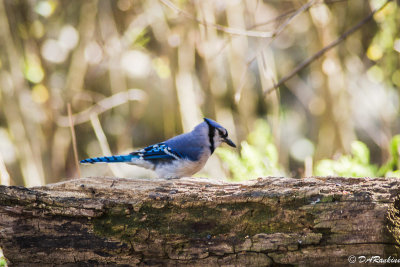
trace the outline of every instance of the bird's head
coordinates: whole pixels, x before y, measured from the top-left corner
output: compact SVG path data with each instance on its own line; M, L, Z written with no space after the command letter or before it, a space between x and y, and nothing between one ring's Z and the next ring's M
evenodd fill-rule
M211 146L212 153L215 148L216 148L223 142L228 144L229 146L236 147L232 140L228 138L228 131L222 126L213 120L207 118L203 118L206 123L208 127L208 135Z

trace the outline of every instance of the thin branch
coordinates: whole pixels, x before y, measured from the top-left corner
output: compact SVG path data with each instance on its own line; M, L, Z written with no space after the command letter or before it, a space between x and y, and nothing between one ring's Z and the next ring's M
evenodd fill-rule
M269 38L273 37L273 32L251 31L234 28L223 26L219 24L214 23L200 20L195 17L189 13L179 8L171 2L168 0L160 0L162 3L179 14L180 14L190 19L195 21L200 24L207 27L213 27L218 30L229 34L236 35L252 37L263 38Z
M284 13L280 14L277 16L273 18L269 19L265 21L254 24L250 27L252 29L267 25L271 23L273 23L286 17L289 16L295 12L296 12L296 9L291 9L293 10L289 10Z
M278 29L274 31L273 36L273 38L269 39L267 45L269 45L289 24L292 20L303 12L307 10L314 4L315 4L315 0L311 0L305 4L293 13L290 17L286 19ZM242 92L245 85L247 71L252 62L258 57L260 52L258 51L254 57L248 62L245 70L242 75L239 86L235 93L234 98L235 102L237 103L240 101Z
M74 156L76 166L78 174L79 177L83 177L81 176L80 167L79 165L77 148L76 138L73 121L72 116L71 106L69 102L67 105L69 122L71 131L72 141Z
M90 120L95 133L97 139L100 145L101 150L104 156L111 156L112 154L105 134L102 128L99 120L97 114L93 114L90 116ZM110 164L108 164L108 166L116 177L123 177L123 174L117 166Z
M313 175L313 158L311 156L307 156L304 161L304 178L308 177L312 177Z
M274 37L279 35L288 24L296 17L303 12L309 9L316 1L317 0L311 0L302 6L293 14L281 25L279 27L277 30L275 30L273 35Z
M0 150L0 184L3 185L9 186L10 184L10 176L5 165L1 152Z
M111 96L100 101L96 104L92 106L81 112L72 115L74 125L76 125L89 121L92 114L98 115L110 109L128 102L129 101L142 101L146 99L146 94L142 90L136 89L130 89L130 90L123 92L118 93ZM69 127L69 120L68 116L60 116L57 120L58 126L65 127Z
M297 11L296 9L291 9L271 19L269 19L265 21L257 23L251 26L250 29L252 29L267 25L274 22L289 16ZM315 5L326 4L332 4L342 2L346 2L349 0L327 0L323 1L319 1L318 3L315 3ZM308 7L309 8L312 6ZM303 8L302 6L301 8Z
M281 79L273 86L264 91L264 96L276 89L294 76L300 71L319 58L332 48L336 46L343 41L349 36L356 31L373 18L374 15L385 7L388 3L393 0L388 0L380 7L371 11L371 13L351 28L334 41L329 44L310 57L305 60L301 63L287 75Z
M302 12L296 12L299 10L293 9L285 12L271 19L266 20L266 21L254 24L248 28L251 29L255 29L262 26L275 22L289 16L294 13L298 13L296 15L300 14ZM314 6L317 6L321 4L332 4L342 2L346 2L349 0L326 0L324 1L320 1L316 3L314 3ZM224 49L229 42L229 40L226 40L224 44L222 46L216 54L215 52L215 56L210 56L211 60L215 59L218 54ZM279 30L279 32L280 32L288 25L287 21L286 21L281 25L285 25L284 27L280 26L281 30L280 29L276 30L272 33L275 38L279 34L275 33ZM309 5L309 3L307 3L303 6L299 8L303 11L304 11L308 10L313 5ZM247 65L247 68L256 58L257 57L255 57L251 59ZM288 20L292 20L291 16ZM240 91L242 90L238 90L236 91Z

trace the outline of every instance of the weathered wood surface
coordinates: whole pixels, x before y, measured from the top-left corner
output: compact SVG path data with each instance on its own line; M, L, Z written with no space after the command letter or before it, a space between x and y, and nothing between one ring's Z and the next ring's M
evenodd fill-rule
M398 257L396 247L400 226L398 222L400 201L394 202L399 191L400 179L313 178L301 179L279 178L267 178L241 183L231 183L202 179L186 178L175 180L154 180L103 178L84 178L36 188L12 187L0 186L0 245L12 266L93 266L98 265L207 266L266 266L282 264L301 266L346 266L350 255L378 255L384 258L389 256Z

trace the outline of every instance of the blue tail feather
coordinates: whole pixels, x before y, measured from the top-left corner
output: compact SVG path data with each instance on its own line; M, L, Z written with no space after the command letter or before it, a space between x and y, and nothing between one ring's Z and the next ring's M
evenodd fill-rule
M92 163L90 164L102 162L108 163L125 162L129 162L136 156L130 155L117 155L115 156L111 156L97 157L85 159L80 161L80 163Z

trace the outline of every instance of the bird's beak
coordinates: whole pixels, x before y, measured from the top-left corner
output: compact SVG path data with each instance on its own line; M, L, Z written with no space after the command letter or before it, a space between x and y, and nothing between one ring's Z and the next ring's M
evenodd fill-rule
M228 144L229 146L237 148L236 147L236 146L232 140L228 138L226 138L225 137L224 142Z

